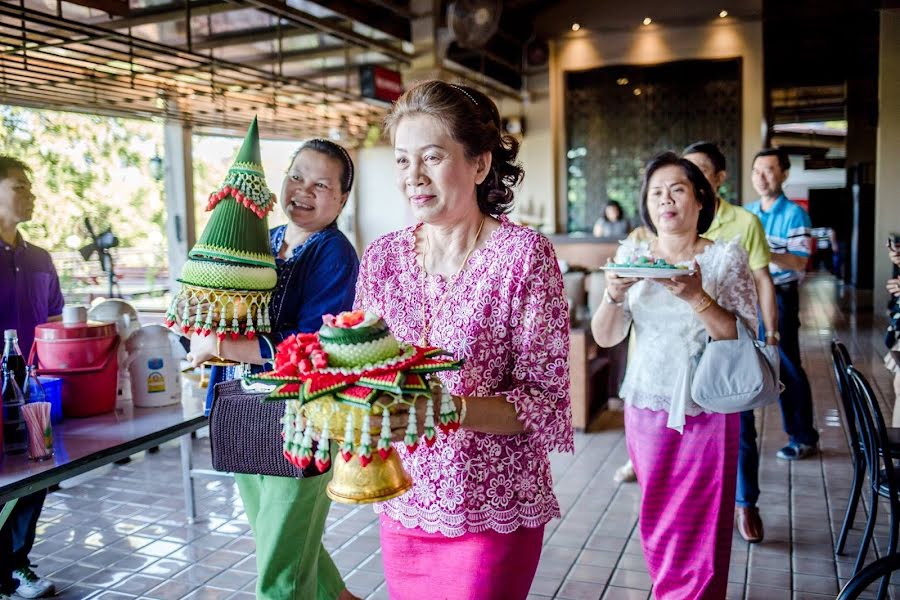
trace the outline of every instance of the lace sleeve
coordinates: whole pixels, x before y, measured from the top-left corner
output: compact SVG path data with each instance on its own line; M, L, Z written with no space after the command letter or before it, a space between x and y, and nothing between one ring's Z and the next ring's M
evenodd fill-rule
M522 283L513 293L510 317L512 363L511 368L511 385L509 389L501 391L515 407L518 415L533 442L547 450L574 451L569 388L569 316L562 278L550 242L541 235L530 251L521 272Z
M617 263L623 263L634 262L638 256L650 256L649 246L649 242L645 241L636 241L630 238L621 241L613 260ZM631 329L633 318L631 307L630 290L624 297L623 311L624 313L622 335L627 338Z
M367 297L371 282L370 267L371 253L375 251L371 245L364 252L360 262L355 292L354 305L354 309L359 310L364 310L369 308L369 303Z
M725 252L718 269L717 302L724 308L742 320L755 336L758 328L757 312L758 299L754 280L750 272L748 257L743 248L736 242L731 242L726 245Z
M360 262L355 292L354 309L359 310L367 310L378 313L385 317L381 312L383 306L380 301L385 296L383 288L385 280L387 276L388 268L386 257L390 254L391 240L385 236L374 241L364 251Z

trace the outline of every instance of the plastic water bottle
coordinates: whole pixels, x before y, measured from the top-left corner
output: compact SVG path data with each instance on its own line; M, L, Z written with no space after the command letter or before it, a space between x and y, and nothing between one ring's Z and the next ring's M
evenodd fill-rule
M43 402L47 401L46 394L40 381L36 373L36 367L33 365L28 365L26 379L23 391L24 403Z
M14 372L10 369L6 369L3 374L2 397L2 428L3 434L2 439L3 453L11 455L24 453L28 447L28 435L26 423L22 411L24 400L23 394L15 380Z

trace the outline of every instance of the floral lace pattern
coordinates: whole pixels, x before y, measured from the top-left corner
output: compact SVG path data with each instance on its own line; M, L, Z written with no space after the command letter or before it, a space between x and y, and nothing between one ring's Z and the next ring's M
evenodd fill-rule
M632 320L635 331L635 347L629 358L629 362L620 394L629 405L656 411L668 411L675 383L690 361L698 359L706 344L707 332L700 319L689 304L671 295L665 288L651 280L642 280L629 289L625 300L626 320ZM724 308L743 320L752 332L757 330L757 296L746 253L737 241L724 242L720 241L710 245L696 257L702 274L704 290ZM624 242L617 253L616 260L635 252L635 245ZM686 415L695 416L706 411L689 400L685 410Z
M432 324L428 341L466 360L461 371L442 374L442 380L452 394L471 396L505 395L515 406L527 433L511 436L485 434L461 429L444 436L441 432L431 449L423 444L411 455L402 443L394 445L415 485L409 493L375 507L403 525L452 537L489 530L508 533L522 526L537 527L560 515L552 484L548 451L573 451L568 362L569 340L568 306L553 248L546 237L501 218L501 224L483 247L475 252L437 315L431 315L451 283L438 275L427 275L417 261L414 226L382 237L370 245L363 255L355 301L356 308L380 313L399 341L417 344L423 331L423 305Z

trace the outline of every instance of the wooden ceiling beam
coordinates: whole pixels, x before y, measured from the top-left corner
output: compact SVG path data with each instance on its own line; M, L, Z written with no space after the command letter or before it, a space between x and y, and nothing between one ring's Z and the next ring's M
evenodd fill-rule
M101 18L89 20L87 23L109 29L119 30L179 20L185 18L186 11L184 2L173 2L173 3L140 9L131 10L128 17L116 19ZM191 15L200 16L213 15L242 9L240 5L228 3L221 0L192 0L190 5Z
M250 30L246 29L231 33L218 34L193 40L192 45L193 51L201 50L216 49L231 46L242 45L263 42L277 41L279 37L283 40L295 38L321 35L321 33L308 27L299 26L291 26L280 31L275 25L271 27L257 28Z
M278 0L246 0L246 3L267 13L278 16L292 23L313 28L340 39L348 43L375 51L404 64L409 64L412 59L411 55L395 47L386 41L377 40L361 34L351 29L334 24L327 19L318 17L292 7Z
M313 2L339 14L400 40L412 42L411 21L412 15L406 16L401 16L397 14L398 9L389 8L378 2L361 2L357 0L312 0Z

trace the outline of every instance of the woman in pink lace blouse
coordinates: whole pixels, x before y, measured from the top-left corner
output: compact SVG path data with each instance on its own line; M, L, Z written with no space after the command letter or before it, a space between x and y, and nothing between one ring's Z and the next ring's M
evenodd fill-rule
M398 340L440 346L466 361L462 370L441 376L463 421L460 429L439 437L433 447L422 445L411 455L401 442L394 445L415 484L407 494L377 506L381 516L381 542L386 581L391 599L436 597L462 600L525 599L540 557L544 524L561 513L552 489L549 451L573 451L568 370L568 311L560 273L551 243L537 232L512 224L506 217L523 170L514 162L519 144L501 133L498 109L488 97L471 88L431 80L406 91L386 121L395 149L397 183L419 224L375 240L364 253L357 285L356 306L382 315ZM401 440L406 415L397 415L391 425ZM417 412L421 432L424 403Z

